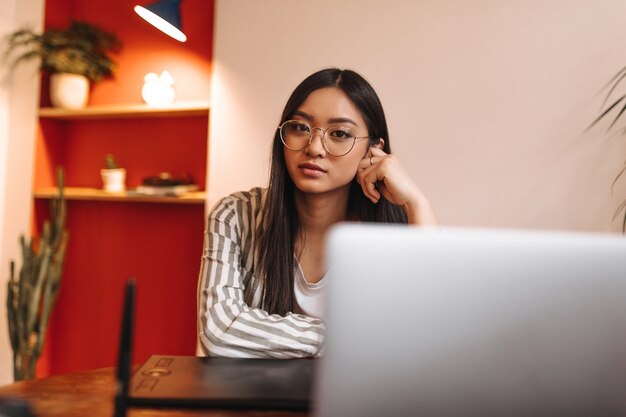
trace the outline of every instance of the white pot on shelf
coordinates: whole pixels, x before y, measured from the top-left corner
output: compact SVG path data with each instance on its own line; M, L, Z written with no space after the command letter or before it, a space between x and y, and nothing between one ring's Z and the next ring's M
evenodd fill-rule
M116 168L114 169L101 169L101 174L103 185L103 190L107 192L124 192L126 188L125 186L126 170L123 168Z
M90 83L88 78L80 74L60 73L53 73L50 78L50 99L53 106L56 107L70 109L81 109L86 107L88 100Z

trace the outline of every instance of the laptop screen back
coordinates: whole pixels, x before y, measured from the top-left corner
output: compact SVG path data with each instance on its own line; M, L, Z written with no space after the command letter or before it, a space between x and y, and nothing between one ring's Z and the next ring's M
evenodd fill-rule
M397 226L365 225L341 225L332 231L328 245L329 277L326 345L315 385L316 416L499 416L558 416L619 415L626 411L626 240L619 236L450 229L444 231Z

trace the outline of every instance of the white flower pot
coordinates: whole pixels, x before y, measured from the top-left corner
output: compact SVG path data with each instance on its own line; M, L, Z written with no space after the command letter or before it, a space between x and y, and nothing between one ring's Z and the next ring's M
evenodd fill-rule
M109 192L122 192L126 189L125 185L126 171L124 168L118 168L114 169L101 169L101 175L103 183L103 187L104 191Z
M50 78L50 99L53 106L68 109L83 109L87 104L89 96L89 90L90 84L88 78L82 75L66 73L53 73Z

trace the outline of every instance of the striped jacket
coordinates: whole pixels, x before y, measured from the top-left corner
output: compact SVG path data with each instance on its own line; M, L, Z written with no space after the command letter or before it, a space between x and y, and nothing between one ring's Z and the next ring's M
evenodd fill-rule
M289 313L285 316L270 315L260 308L263 280L255 273L258 265L255 231L262 218L261 209L266 197L266 189L254 188L249 191L232 194L218 202L211 212L207 221L197 295L198 307L198 333L200 349L204 355L237 357L294 358L318 356L321 349L325 327L322 320L299 314Z

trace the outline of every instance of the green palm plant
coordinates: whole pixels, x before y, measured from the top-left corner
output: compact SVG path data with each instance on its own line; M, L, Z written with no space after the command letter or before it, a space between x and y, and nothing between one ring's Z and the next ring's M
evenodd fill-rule
M584 131L588 131L603 120L609 119L611 120L606 130L611 136L619 134L626 134L626 127L617 128L617 124L623 117L626 112L626 93L620 95L611 101L614 93L622 83L626 77L626 65L612 77L603 88L602 90L609 89L603 101L600 114L596 118ZM626 199L620 203L614 214L613 220L617 219L623 211L622 224L622 232L626 232ZM623 166L614 179L611 185L611 194L616 184L626 171L626 161Z
M84 75L93 82L97 82L104 78L112 77L116 68L115 63L108 53L120 51L121 44L117 36L104 30L97 26L83 21L74 21L65 29L49 29L41 33L28 28L20 29L8 35L7 41L8 47L5 53L5 58L10 58L15 52L13 66L28 60L39 58L41 62L40 66L42 70L52 73L68 73Z

